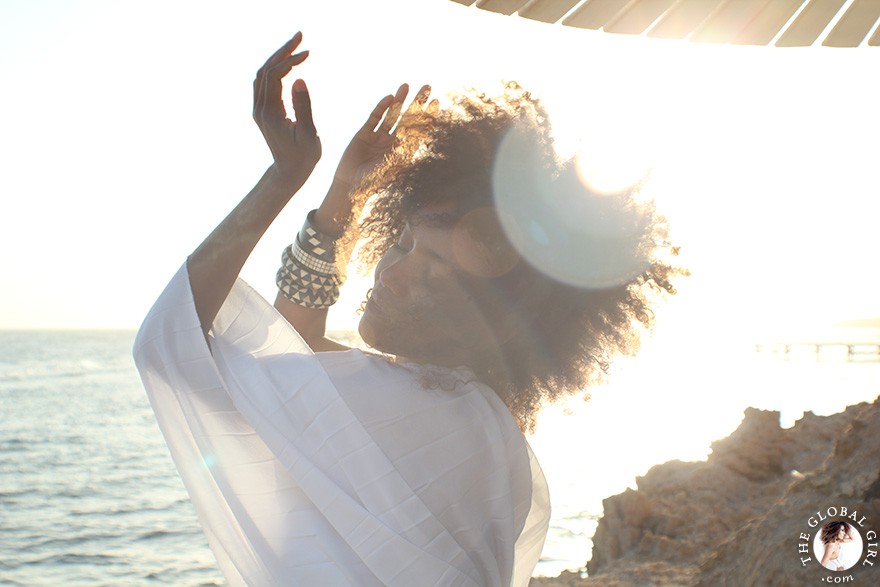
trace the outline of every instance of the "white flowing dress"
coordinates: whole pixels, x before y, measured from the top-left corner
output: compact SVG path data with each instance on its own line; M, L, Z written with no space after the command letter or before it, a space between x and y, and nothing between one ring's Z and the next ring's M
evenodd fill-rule
M526 586L541 553L549 522L549 499L543 473L510 413L494 391L474 380L469 371L395 364L357 350L314 354L277 310L239 279L214 323L207 343L201 330L184 264L156 302L137 335L134 356L155 414L211 547L229 584L259 587L277 585Z

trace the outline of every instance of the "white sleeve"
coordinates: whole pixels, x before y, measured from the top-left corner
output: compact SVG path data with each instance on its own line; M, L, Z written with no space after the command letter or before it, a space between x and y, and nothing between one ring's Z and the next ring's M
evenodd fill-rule
M494 399L472 385L463 393L412 394L412 373L356 353L344 356L358 370L342 394L324 366L282 316L241 280L235 285L212 327L210 349L198 322L184 264L149 314L135 342L135 358L160 426L222 570L231 585L333 584L338 585L489 585L526 584L546 533L545 485L536 464L530 468L526 445L510 431L510 414L500 415ZM461 488L456 473L481 470L498 472L470 487ZM431 426L447 437L413 434L413 423L429 413ZM395 417L371 419L367 411L378 406ZM459 438L473 440L476 436L488 450L475 451ZM486 419L497 421L498 432L484 433ZM357 402L357 393L370 387L370 402ZM545 490L510 491L527 483ZM429 458L428 483L422 457ZM485 528L495 528L496 537L486 535Z

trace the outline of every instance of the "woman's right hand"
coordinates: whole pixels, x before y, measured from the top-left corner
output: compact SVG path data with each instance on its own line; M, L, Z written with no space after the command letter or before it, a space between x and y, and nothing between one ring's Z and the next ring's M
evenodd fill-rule
M294 191L300 187L310 175L321 156L321 144L312 118L311 103L305 82L299 79L294 82L292 89L292 99L295 121L290 120L286 115L282 98L282 79L297 65L303 62L308 56L308 51L291 54L301 43L302 35L299 31L295 36L271 56L259 70L254 82L254 100L253 117L265 139L274 159L273 168L278 179L289 182Z

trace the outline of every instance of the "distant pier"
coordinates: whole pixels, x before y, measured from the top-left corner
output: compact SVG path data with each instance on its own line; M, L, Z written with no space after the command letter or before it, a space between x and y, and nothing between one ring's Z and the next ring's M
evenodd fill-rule
M787 358L798 358L812 356L817 360L844 360L848 362L880 362L880 342L847 342L834 341L830 342L787 342L759 343L755 344L756 353L769 353Z

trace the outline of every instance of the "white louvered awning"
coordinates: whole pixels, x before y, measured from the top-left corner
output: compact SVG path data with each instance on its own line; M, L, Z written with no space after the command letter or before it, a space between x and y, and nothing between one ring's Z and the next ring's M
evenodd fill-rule
M539 21L608 32L687 40L697 42L741 44L746 45L773 45L781 47L820 45L839 47L880 46L880 0L452 0L458 3L508 15L514 14Z

